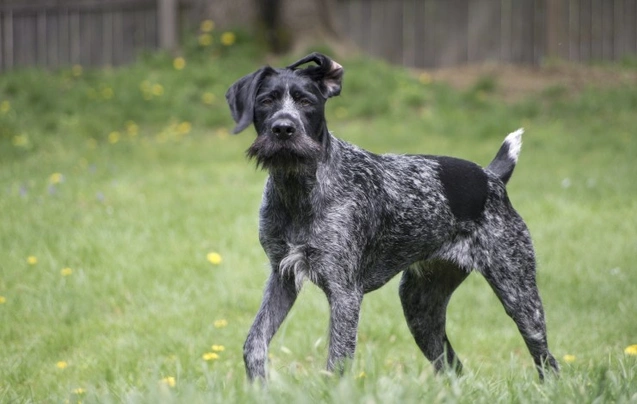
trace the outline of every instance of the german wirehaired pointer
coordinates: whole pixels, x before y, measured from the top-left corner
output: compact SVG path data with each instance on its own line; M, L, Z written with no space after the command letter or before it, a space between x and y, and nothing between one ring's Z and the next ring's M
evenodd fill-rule
M402 271L399 292L405 318L418 346L437 371L448 367L460 371L461 365L447 337L445 327L447 305L454 290L474 268L484 276L518 328L532 356L541 379L546 368L558 371L558 364L548 349L543 308L536 285L534 250L527 227L509 201L505 187L514 169L521 147L521 129L508 135L493 161L484 169L471 162L450 157L423 155L376 155L334 137L327 129L324 111L326 100L340 93L344 68L324 55L314 53L285 68L264 67L238 80L227 92L226 97L236 124L235 134L254 124L258 136L246 154L269 173L260 210L260 242L270 261L271 271L261 304L244 346L244 357L248 379L265 378L268 346L293 304L304 280L309 279L326 293L330 308L328 371L342 372L345 360L354 357L359 316L363 295L382 286Z

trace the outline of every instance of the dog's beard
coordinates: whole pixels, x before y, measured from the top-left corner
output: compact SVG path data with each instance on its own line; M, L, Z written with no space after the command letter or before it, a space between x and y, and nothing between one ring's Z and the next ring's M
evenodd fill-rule
M282 169L288 171L293 171L302 170L313 167L319 159L322 153L322 148L320 143L305 135L296 135L289 139L285 140L280 140L269 134L258 136L246 152L248 157L255 160L258 167L268 170L275 169Z

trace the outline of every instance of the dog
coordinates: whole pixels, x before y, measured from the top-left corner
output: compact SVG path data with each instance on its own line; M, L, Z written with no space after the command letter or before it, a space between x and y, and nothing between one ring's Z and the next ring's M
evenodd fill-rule
M446 156L374 154L334 137L327 129L324 108L327 99L341 94L343 67L323 54L313 53L284 68L264 67L238 80L227 90L226 97L235 124L235 135L253 123L258 135L246 155L269 173L260 206L259 240L270 262L271 272L265 288L262 302L244 345L244 359L248 380L265 379L268 345L295 301L304 280L310 280L325 293L330 306L328 371L342 374L346 363L354 357L361 304L364 295L379 288L402 271L399 293L405 318L417 345L436 370L461 370L462 366L448 339L445 328L447 305L453 292L474 268L483 275L520 331L542 380L547 369L559 372L559 365L548 349L544 312L536 284L536 265L533 246L527 226L511 205L505 187L516 165L521 145L521 129L507 136L492 162L484 169L471 162Z

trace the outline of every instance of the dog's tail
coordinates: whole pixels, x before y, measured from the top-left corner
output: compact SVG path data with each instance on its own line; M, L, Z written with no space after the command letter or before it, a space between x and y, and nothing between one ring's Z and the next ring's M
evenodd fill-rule
M521 138L524 130L521 128L514 132L510 133L505 139L501 147L493 160L486 168L488 170L496 175L506 184L510 178L516 165L521 148L522 142Z

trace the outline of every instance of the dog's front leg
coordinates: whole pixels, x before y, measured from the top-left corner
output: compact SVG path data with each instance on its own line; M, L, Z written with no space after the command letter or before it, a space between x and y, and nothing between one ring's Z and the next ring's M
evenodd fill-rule
M265 370L269 343L290 310L298 294L293 276L283 276L277 271L272 271L266 285L261 306L252 325L244 346L244 360L248 379L252 381L257 378L265 379Z
M342 374L345 369L345 361L353 359L356 347L357 331L360 311L363 295L362 291L352 288L344 288L337 286L328 289L326 292L330 307L330 333L329 351L327 365L327 370L336 372Z

